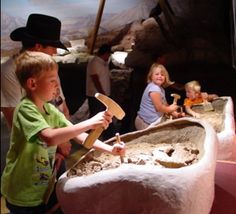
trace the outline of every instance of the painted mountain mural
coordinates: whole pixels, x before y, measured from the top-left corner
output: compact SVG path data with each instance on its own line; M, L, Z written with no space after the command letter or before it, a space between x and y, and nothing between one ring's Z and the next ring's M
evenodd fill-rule
M35 7L32 6L32 10L30 10L30 1L24 0L19 0L23 2L19 5L19 1L15 1L20 7L14 11L21 10L21 7L25 6L29 7L29 11L27 15L23 16L24 13L21 14L16 12L12 12L13 10L10 10L8 0L3 0L2 6L1 17L1 52L3 56L8 54L17 49L22 45L18 42L14 42L10 40L9 36L10 32L17 28L17 27L21 27L26 25L27 18L30 13L42 13L58 17L62 22L62 28L61 37L62 41L66 44L71 40L86 38L89 34L93 28L95 23L98 7L99 0L95 3L95 0L91 1L87 1L91 7L92 2L95 7L94 11L93 9L87 8L87 11L79 12L83 5L82 3L86 1L79 1L78 0L76 4L74 0L66 1L57 1L58 6L51 7L51 13L45 12L42 7L38 7L37 11L35 11ZM118 1L118 4L115 4L116 0L110 0L106 1L100 26L98 34L109 34L110 31L116 31L120 29L124 26L136 20L140 20L148 18L151 9L156 6L157 0L132 0L127 2L122 0ZM70 2L74 2L73 9L77 8L77 13L69 10L70 6ZM65 7L58 12L57 10L60 6L62 9L65 2L68 2L67 7ZM56 2L52 0L48 2ZM50 4L48 3L40 3L43 4Z

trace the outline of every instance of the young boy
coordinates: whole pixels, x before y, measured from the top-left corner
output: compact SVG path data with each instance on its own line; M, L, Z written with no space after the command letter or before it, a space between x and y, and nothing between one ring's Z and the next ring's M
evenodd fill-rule
M194 117L199 118L200 116L198 112L193 111L191 107L196 104L199 104L204 102L204 100L211 101L219 96L215 94L209 94L205 92L201 92L201 87L198 81L194 80L185 84L186 97L184 101L185 111L190 115Z
M49 182L54 164L55 156L57 145L68 141L72 138L81 145L87 136L86 131L100 127L107 128L112 119L109 112L101 112L89 119L78 124L72 125L58 109L48 102L53 99L56 94L58 86L58 66L51 56L40 52L30 52L26 51L16 58L16 74L21 85L26 90L26 95L17 106L14 113L10 148L7 154L7 162L2 177L1 190L2 194L6 199L8 209L13 213L44 213L47 208L42 201ZM97 139L92 147L116 155L124 155L125 149L124 143L111 146L103 143Z

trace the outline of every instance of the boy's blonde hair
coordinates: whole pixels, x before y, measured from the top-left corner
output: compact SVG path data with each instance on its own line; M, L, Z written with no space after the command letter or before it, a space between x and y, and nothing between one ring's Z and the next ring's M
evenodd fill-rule
M196 92L200 93L201 91L201 86L199 82L195 80L188 82L185 84L185 89L190 89Z
M162 86L164 88L165 88L175 83L171 81L170 80L169 75L167 69L161 64L157 63L153 63L151 67L150 68L149 72L147 76L147 83L153 82L152 81L152 75L154 71L155 68L160 68L162 73L165 77L165 81Z
M26 84L28 78L40 76L43 72L54 69L58 69L58 66L55 60L49 55L41 52L30 51L26 51L17 56L15 60L16 66L16 75L22 87L25 88Z

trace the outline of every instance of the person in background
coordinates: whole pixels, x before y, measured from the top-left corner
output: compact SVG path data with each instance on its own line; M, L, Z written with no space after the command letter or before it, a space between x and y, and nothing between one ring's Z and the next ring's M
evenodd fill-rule
M201 92L201 86L199 82L195 80L188 82L185 85L186 97L184 101L185 112L192 116L198 118L200 118L200 114L192 110L192 106L196 104L200 104L205 102L203 101L211 101L219 96L216 94L209 94L205 92Z
M74 125L53 105L48 102L55 97L59 85L58 76L58 66L54 59L47 54L41 52L25 51L15 59L16 65L16 74L22 87L25 89L26 94L17 106L14 112L13 122L11 135L10 148L7 154L7 163L2 175L1 186L1 194L5 197L7 206L11 213L45 213L48 208L44 203L44 199L54 166L55 162L55 154L57 146L73 138L77 143L82 144L88 135L86 131L100 127L107 128L112 120L112 116L108 111L100 112L93 117L87 120ZM93 148L116 155L124 155L125 151L125 146L123 142L111 146L96 139Z
M165 93L165 88L174 83L170 81L168 72L162 64L154 63L151 66L151 67L147 76L147 82L148 84L145 89L143 93L140 105L139 111L137 112L137 116L135 120L135 126L137 130L145 129L146 128L153 123L158 123L161 119L164 114L172 114L175 118L185 116L181 113L177 112L178 106L175 104L168 105L166 100Z
M94 96L97 92L101 93L107 96L111 96L111 78L108 61L110 57L111 51L111 46L107 44L103 44L99 49L96 56L93 57L88 63L87 67L86 88L86 95L88 99L89 108L90 112L90 116L94 116L98 111L104 110L104 105L99 102Z
M86 94L88 101L89 108L90 114L89 118L93 116L97 113L101 111L105 110L105 106L99 101L95 98L95 93L100 93L105 95L109 97L111 94L111 73L109 69L109 63L108 63L111 53L111 46L107 44L102 44L97 53L88 63L87 67L86 86ZM113 124L111 124L109 128L104 133L103 131L103 135L105 139L111 137L113 137L115 133Z
M61 48L67 50L67 48L60 42L61 21L54 17L41 14L30 14L28 18L26 26L15 29L10 35L10 38L14 41L21 41L22 45L22 49L20 52L25 50L32 51L37 51L45 53L52 55L57 53L57 48ZM24 94L24 91L21 87L16 77L15 73L14 56L11 58L2 65L1 74L1 110L3 113L10 128L12 123L13 113L15 107L20 101L20 100ZM60 87L60 95L63 99L63 111L66 116L69 116L69 111L66 105L64 96Z

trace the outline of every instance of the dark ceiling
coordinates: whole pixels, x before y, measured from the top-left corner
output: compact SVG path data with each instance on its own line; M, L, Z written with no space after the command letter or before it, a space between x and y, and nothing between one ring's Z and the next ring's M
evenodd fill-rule
M159 0L157 5L150 13L150 17L154 18L158 24L160 30L155 32L151 31L147 32L143 40L139 41L134 50L135 51L149 52L151 55L151 60L161 56L167 57L169 62L176 61L176 54L178 58L177 62L182 63L181 61L201 61L203 60L211 62L215 61L234 66L235 68L236 61L235 50L236 46L235 37L235 0ZM183 56L181 60L180 56L180 51Z

